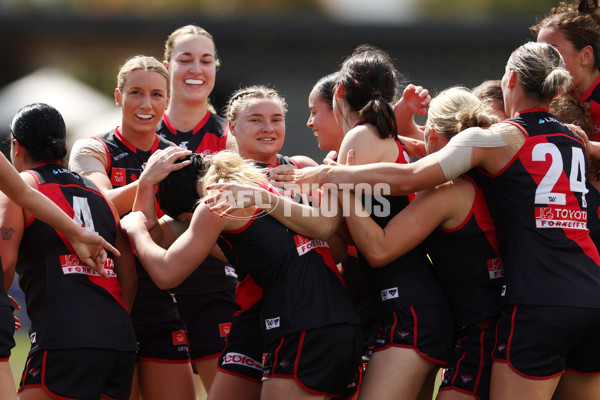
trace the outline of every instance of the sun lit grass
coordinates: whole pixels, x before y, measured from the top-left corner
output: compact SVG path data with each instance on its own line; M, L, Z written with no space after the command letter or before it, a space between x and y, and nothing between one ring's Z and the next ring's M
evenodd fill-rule
M15 386L18 387L20 381L20 377L22 373L27 357L30 348L30 344L27 332L21 329L15 333L15 338L16 346L12 349L11 354L9 361L10 366L15 380Z

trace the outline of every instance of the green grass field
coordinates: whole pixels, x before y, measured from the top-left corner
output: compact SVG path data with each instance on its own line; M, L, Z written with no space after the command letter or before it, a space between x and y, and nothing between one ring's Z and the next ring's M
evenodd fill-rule
M30 347L30 343L28 335L26 330L21 329L15 333L15 337L16 346L12 349L11 354L9 361L10 366L15 380L15 386L18 387L20 379L27 357Z

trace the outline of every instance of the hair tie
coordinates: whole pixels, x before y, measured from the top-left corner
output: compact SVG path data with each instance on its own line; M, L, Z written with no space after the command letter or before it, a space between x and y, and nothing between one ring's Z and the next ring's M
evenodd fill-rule
M379 91L374 91L372 94L371 98L381 97L383 96L381 92Z

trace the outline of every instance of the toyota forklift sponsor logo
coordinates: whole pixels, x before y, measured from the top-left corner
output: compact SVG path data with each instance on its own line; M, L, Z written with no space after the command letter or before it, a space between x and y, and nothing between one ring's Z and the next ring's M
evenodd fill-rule
M100 276L100 274L84 263L75 255L71 254L66 255L61 255L60 258L61 266L63 274L67 275L70 274L80 274L92 276ZM108 274L108 278L116 278L117 276L114 270L114 260L109 258L105 261L104 268Z
M311 239L301 235L295 235L294 238L298 254L301 256L309 252L310 250L321 247L329 247L327 242L322 240L316 239Z
M497 257L499 258L488 259L487 262L487 266L490 280L502 278L504 275L504 265L502 259L503 258Z
M544 207L536 207L535 213L536 221L536 227L541 229L554 228L561 228L581 230L587 230L587 211L558 208Z

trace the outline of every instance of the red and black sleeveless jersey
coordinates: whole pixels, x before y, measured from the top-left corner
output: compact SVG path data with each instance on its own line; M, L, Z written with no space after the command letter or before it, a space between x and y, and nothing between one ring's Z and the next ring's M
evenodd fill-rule
M66 238L52 227L37 219L27 220L20 246L16 270L19 275L19 284L26 296L27 313L32 323L30 333L32 352L41 349L90 348L104 348L130 352L137 348L130 316L121 300L121 291L114 269L113 255L109 253L105 267L110 276L107 281L78 259ZM105 198L91 181L67 170L64 166L57 164L44 164L29 171L38 182L38 190L48 197L77 222L98 233L110 243L115 244L117 229L116 220Z
M182 132L176 129L165 114L157 128L157 134L163 138L170 141L183 148L191 150L195 153L210 154L226 149L225 119L215 114L208 112L205 116L192 131ZM222 291L234 288L238 282L234 269L231 265L209 255L201 265L173 291L177 294L198 294Z
M219 116L208 111L205 116L191 131L185 132L178 131L173 125L165 113L157 128L157 134L163 138L174 143L183 148L193 151L194 153L211 154L225 149L227 137L226 120Z
M465 327L500 313L501 305L501 291L503 283L504 268L499 252L495 227L482 191L470 177L462 176L472 182L476 191L472 207L468 216L460 225L452 229L438 228L425 240L424 244L427 252L432 261L435 273L444 291L448 297L454 313L455 321L458 327Z
M118 188L136 181L139 177L151 155L157 150L166 148L174 144L167 141L157 135L151 151L142 151L136 148L122 136L118 128L93 138L102 142L106 150L108 161L106 171L111 181L113 188ZM179 314L174 298L170 291L160 289L155 285L137 257L135 257L138 280L138 287L131 314L134 323L159 323L178 318ZM164 215L157 204L156 208L158 217Z
M383 267L375 268L371 267L358 248L358 254L371 296L380 316L384 316L401 308L413 305L447 305L448 302L434 274L431 264L422 248L416 248ZM378 195L378 187L374 187L374 195L362 195L363 204L373 220L382 228L397 214L408 205L410 200L409 196L395 196L383 195L386 186L382 185L381 191ZM396 163L408 163L409 159L401 142L396 140L400 153Z
M119 188L138 180L149 158L157 149L164 149L174 144L162 138L157 135L150 151L143 151L137 148L123 137L118 128L92 138L101 142L105 148L107 156L107 161L106 172L111 182L113 188ZM158 206L156 211L160 212Z
M244 227L234 231L223 231L221 236L227 247L228 257L237 268L248 273L262 290L264 302L261 314L267 339L273 339L289 333L339 323L359 324L360 320L354 310L352 302L325 241L308 238L292 231L264 212L257 210L256 214Z
M588 102L590 105L590 116L592 132L589 133L589 139L597 141L600 140L600 78L598 78L590 88L582 95L580 99L580 103Z
M263 296L262 288L258 286L251 276L245 270L236 268L236 272L240 281L236 288L236 302L242 309L234 314L238 315L243 313L245 314L256 313L258 318L258 314L262 308L263 302L262 296ZM225 255L232 264L236 266L236 255L232 252L228 244L219 237L218 243ZM292 164L300 167L294 160L289 157L277 154L277 165L288 165ZM253 163L258 168L268 168L275 166L263 163Z
M505 121L521 129L526 137L524 144L511 161L498 173L490 176L491 182L483 188L497 229L499 246L505 267L505 288L504 301L510 303L590 307L600 308L600 257L588 231L588 209L586 179L588 164L585 148L580 138L561 123L546 110L538 109L523 111L513 118Z

